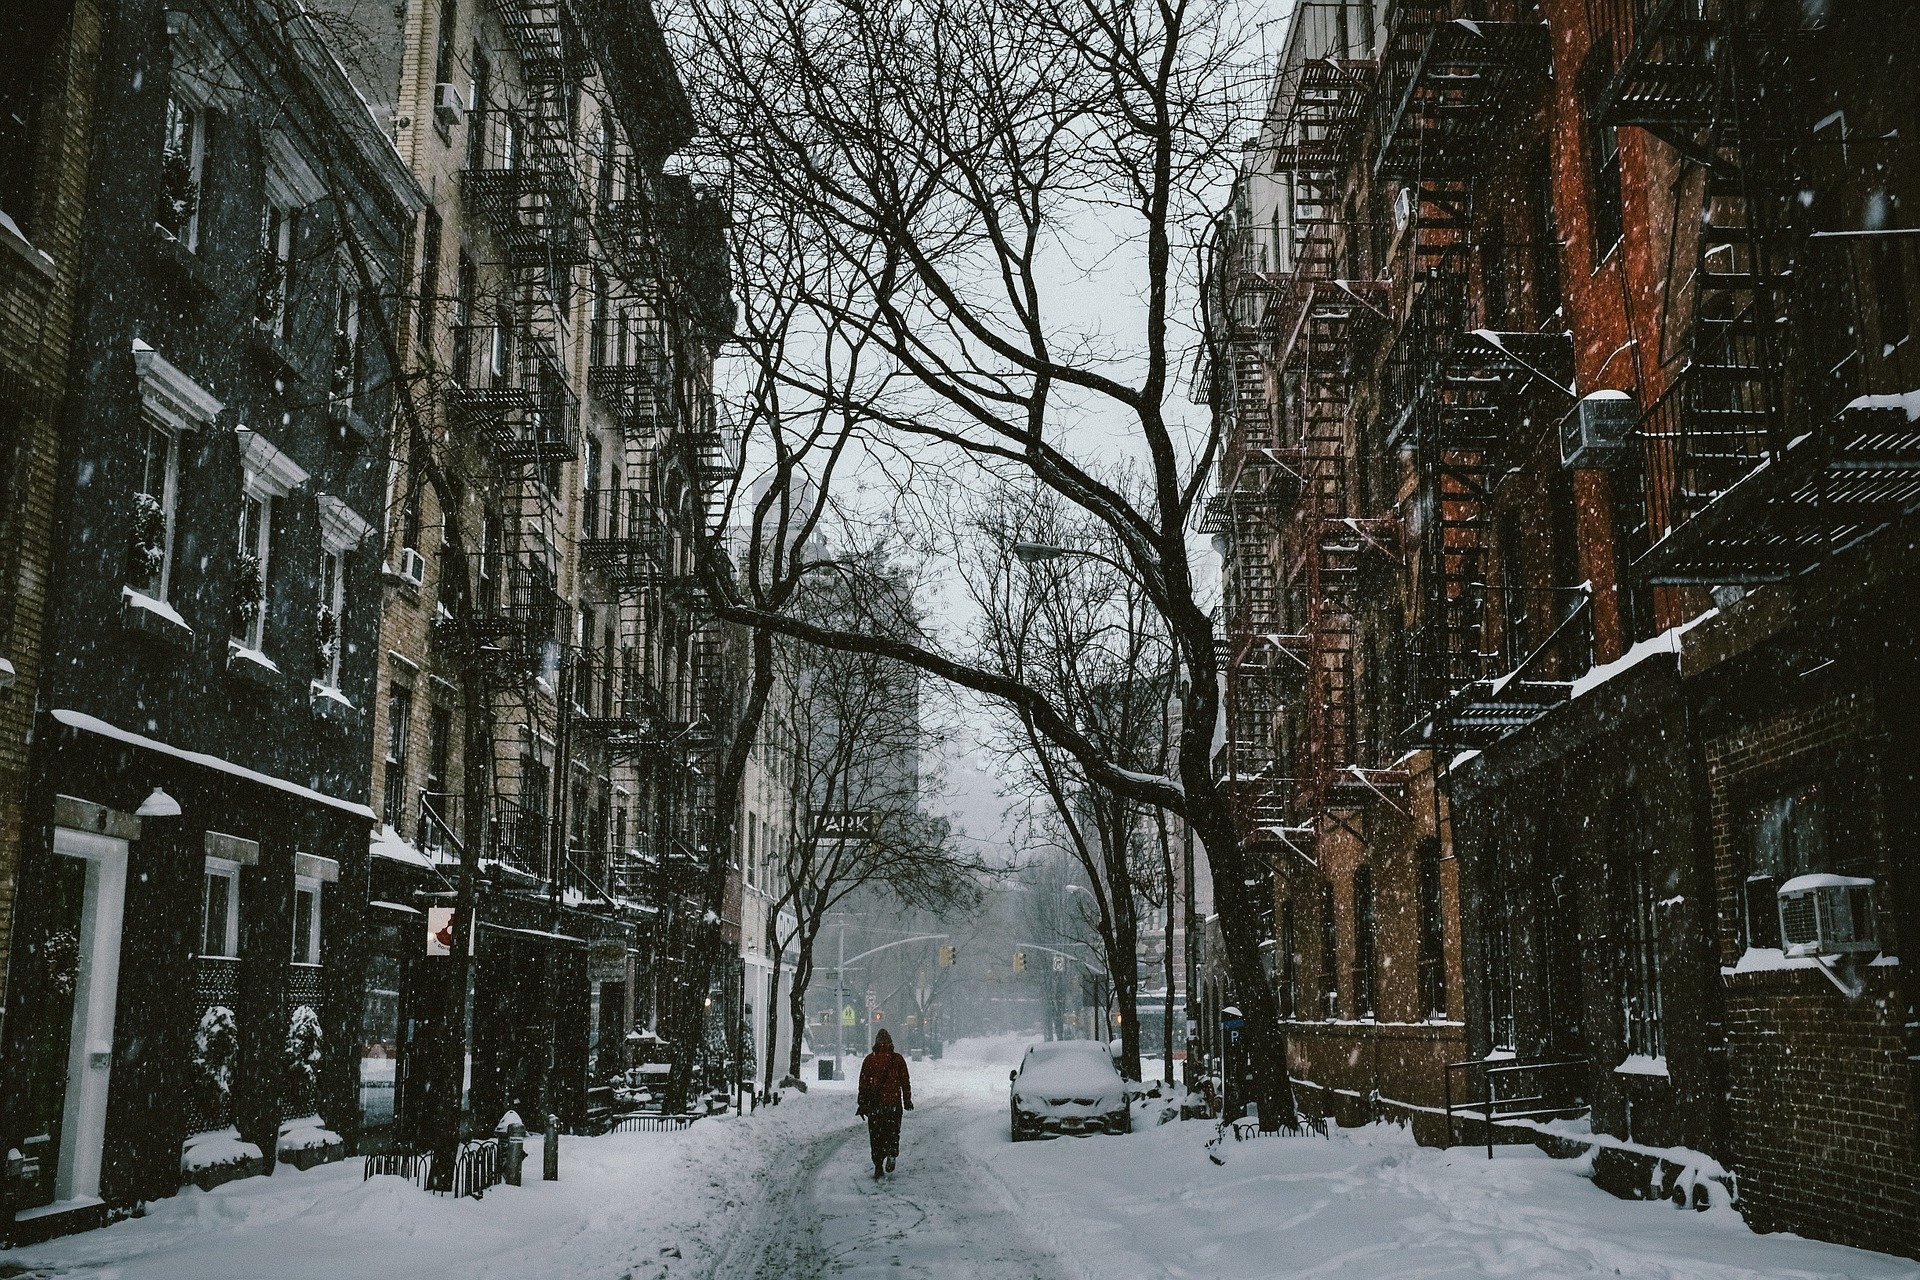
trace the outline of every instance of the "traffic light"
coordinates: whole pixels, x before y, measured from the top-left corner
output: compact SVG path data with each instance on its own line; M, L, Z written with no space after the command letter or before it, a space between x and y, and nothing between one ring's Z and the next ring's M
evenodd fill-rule
M955 947L951 944L944 944L939 948L938 959L938 964L943 967L951 967L955 961Z
M1013 960L1013 972L1024 972L1026 968L1026 959L1024 951L1016 950Z

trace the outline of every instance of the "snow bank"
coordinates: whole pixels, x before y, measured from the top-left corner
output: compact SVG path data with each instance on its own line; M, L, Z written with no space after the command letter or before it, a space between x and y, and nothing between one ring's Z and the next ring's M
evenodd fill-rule
M303 1152L323 1149L344 1144L340 1135L326 1128L321 1118L316 1114L283 1122L280 1126L276 1146L277 1153Z
M230 1126L224 1129L193 1134L184 1143L180 1164L181 1172L189 1177L209 1171L227 1168L259 1160L263 1154L257 1145L241 1140L237 1128Z

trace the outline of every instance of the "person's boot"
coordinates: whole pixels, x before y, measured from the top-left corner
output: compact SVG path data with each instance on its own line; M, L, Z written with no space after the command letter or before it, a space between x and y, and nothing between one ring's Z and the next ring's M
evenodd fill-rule
M882 1179L884 1172L883 1165L881 1161L876 1160L874 1164L873 1178L876 1180Z
M885 1161L885 1166L886 1172L890 1174L895 1171L897 1160L895 1156L889 1155Z

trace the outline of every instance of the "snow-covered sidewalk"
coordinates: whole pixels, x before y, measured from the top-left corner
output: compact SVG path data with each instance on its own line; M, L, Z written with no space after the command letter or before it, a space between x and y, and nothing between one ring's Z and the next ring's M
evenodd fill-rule
M427 1280L525 1280L529 1275L584 1280L655 1280L660 1277L704 1276L789 1153L831 1123L845 1123L851 1103L788 1093L783 1104L741 1119L708 1117L682 1132L563 1138L559 1182L542 1182L540 1139L531 1138L521 1187L499 1186L480 1200L436 1197L397 1177L362 1178L363 1162L356 1158L301 1173L284 1166L270 1178L244 1179L205 1193L193 1188L151 1205L145 1217L0 1255L0 1275L85 1276L114 1280L335 1280L343 1277L392 1275Z
M1629 1277L1633 1280L1920 1280L1920 1266L1906 1259L1750 1230L1731 1208L1699 1213L1610 1197L1584 1177L1581 1161L1553 1160L1530 1148L1423 1150L1392 1126L1225 1144L1223 1167L1207 1160L1208 1123L1145 1125L1135 1134L1012 1145L1008 1132L1007 1075L1025 1042L1009 1039L956 1044L944 1061L912 1063L918 1111L907 1120L900 1173L873 1183L848 1084L823 1084L745 1119L704 1119L685 1132L566 1139L559 1183L540 1183L537 1143L525 1187L492 1190L483 1201L439 1199L393 1177L361 1182L361 1161L243 1181L157 1203L145 1218L0 1256L0 1273L144 1280L332 1280L387 1274L427 1280L756 1280L838 1275L1120 1280L1172 1277L1379 1280Z

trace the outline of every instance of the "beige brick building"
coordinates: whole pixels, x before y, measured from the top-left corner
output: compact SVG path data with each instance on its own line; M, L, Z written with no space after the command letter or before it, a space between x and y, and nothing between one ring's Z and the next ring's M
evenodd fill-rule
M50 562L59 444L58 417L72 334L94 109L93 69L101 34L101 6L93 0L74 4L24 5L0 20L11 66L0 94L0 956L7 950L15 885ZM0 1014L5 1008L4 974L0 974Z

